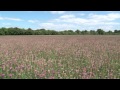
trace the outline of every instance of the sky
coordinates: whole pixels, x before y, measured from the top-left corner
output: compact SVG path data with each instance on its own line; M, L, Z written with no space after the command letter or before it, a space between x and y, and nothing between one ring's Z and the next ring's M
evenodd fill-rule
M120 30L120 11L0 11L0 28L2 27L6 27L6 28L10 27L14 27L25 28L25 29L30 28L34 29L34 30L43 28L46 29L54 30L58 31L67 30L72 30L74 31L78 29L81 30L96 30L100 28L100 29L104 29L106 31L110 30L114 31L116 29Z

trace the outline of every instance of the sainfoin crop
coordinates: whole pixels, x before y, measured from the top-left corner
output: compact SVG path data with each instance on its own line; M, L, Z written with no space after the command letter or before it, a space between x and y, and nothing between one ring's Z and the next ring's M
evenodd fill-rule
M63 35L57 35L53 36L49 35L43 36L35 35L37 36L29 36L31 35L26 36L22 35L24 36L0 36L0 78L3 79L55 79L120 79L120 36L108 35L109 36L99 35L94 35L96 36L89 35L83 36L85 35L69 35L71 36Z

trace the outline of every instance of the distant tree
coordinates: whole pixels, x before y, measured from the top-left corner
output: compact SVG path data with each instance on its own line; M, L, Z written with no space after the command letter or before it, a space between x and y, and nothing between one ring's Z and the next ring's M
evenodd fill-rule
M51 35L57 35L58 34L57 31L53 30L51 30Z
M86 30L84 30L82 31L81 32L82 35L87 35L88 33L88 31Z
M120 30L114 30L114 34L118 35L119 33L120 35Z
M0 28L0 35L5 35L5 28Z
M118 33L118 30L114 30L114 33Z
M42 34L40 30L35 30L34 33L36 35L41 35Z
M65 35L69 35L68 31L66 30L64 30L63 33Z
M60 35L64 35L64 31L59 31L58 34Z
M90 30L90 34L92 35L96 35L97 34L95 30Z
M9 27L11 28L8 28L8 35L15 35L16 33L15 34L15 29L13 27Z
M25 32L26 35L34 35L34 31L30 28L28 28Z
M41 35L47 35L47 31L44 29L40 29Z
M100 35L104 35L105 31L104 33L104 30L100 29L97 29L97 33Z
M106 32L108 35L112 35L114 33L110 30L107 32Z
M3 27L1 28L0 29L0 35L80 35L78 34L83 35L90 35L88 34L93 35L114 35L112 34L116 35L120 35L120 30L114 30L114 32L110 31L112 30L106 31L105 31L101 29L97 29L97 31L93 30L88 31L86 30L81 31L77 29L76 31L70 30L58 31L52 30L40 29L34 30L30 28L26 29L22 28L14 27L7 28Z
M69 30L67 31L68 35L74 35L75 34L73 30Z
M81 33L80 30L77 29L75 32L76 34L80 34Z

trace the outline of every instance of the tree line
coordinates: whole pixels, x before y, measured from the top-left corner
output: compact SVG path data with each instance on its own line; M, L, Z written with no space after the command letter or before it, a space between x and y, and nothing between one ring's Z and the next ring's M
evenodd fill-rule
M4 27L0 28L0 35L120 35L120 30L116 30L112 31L111 30L107 31L102 30L104 29L91 30L87 31L89 30L74 30L76 31L71 30L57 31L53 30L39 29L33 30L30 28L26 29L22 28L14 27L7 28Z

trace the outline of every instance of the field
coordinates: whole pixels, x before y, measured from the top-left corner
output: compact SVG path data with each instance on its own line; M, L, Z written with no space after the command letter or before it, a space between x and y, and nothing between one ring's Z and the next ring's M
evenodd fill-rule
M55 79L120 79L120 36L116 35L92 35L62 35L56 35L52 36L38 35L31 35L25 36L20 35L22 36L0 36L0 78L3 79Z

